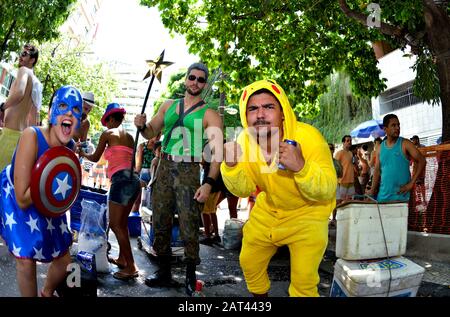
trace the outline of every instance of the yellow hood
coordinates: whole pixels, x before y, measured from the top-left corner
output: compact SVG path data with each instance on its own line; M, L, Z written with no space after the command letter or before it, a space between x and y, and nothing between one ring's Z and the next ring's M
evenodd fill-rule
M297 121L293 110L283 89L274 80L260 80L244 88L239 104L241 121L244 128L237 140L243 152L237 165L230 167L222 163L221 170L225 186L235 195L241 197L248 197L255 189L257 185L262 191L258 196L255 208L290 213L295 210L297 215L326 220L335 206L335 195L337 183L337 179L328 145L319 131L310 125ZM279 100L284 114L283 129L283 139L294 140L298 143L305 161L303 168L297 172L278 169L276 158L268 165L261 149L255 138L249 133L246 115L246 110L249 97L255 92L262 89L267 89Z
M246 116L246 110L248 101L251 95L255 92L262 89L266 89L272 92L276 98L277 98L281 105L284 116L283 129L283 135L284 139L294 139L296 122L297 122L295 114L290 104L286 94L281 86L277 84L274 80L261 80L253 83L244 88L243 92L241 96L239 104L240 112L240 119L245 130L248 126Z

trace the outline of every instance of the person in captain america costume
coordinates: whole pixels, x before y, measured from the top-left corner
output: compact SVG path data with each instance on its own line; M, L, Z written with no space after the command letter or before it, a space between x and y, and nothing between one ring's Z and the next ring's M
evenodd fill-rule
M69 249L72 243L72 237L67 227L67 221L65 212L51 218L43 215L38 211L31 197L31 176L34 165L47 149L59 146L65 146L72 150L76 149L73 137L80 125L82 110L82 99L81 94L74 86L63 86L54 93L49 112L49 127L29 127L25 129L16 148L12 161L1 173L0 232L7 245L9 250L16 258L17 281L21 295L25 297L37 297L36 261L45 262L51 262L48 268L47 278L44 286L40 293L42 297L52 296L57 286L66 276L66 268L71 261ZM66 176L58 174L52 188L53 195L57 199L72 195L71 191L75 188L73 181Z

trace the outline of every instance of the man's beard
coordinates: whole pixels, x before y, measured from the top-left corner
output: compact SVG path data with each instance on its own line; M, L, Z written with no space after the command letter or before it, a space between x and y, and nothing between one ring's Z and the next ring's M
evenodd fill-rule
M187 88L187 92L191 95L193 96L197 96L201 94L202 92L202 91L200 88L197 92L193 92L190 88Z

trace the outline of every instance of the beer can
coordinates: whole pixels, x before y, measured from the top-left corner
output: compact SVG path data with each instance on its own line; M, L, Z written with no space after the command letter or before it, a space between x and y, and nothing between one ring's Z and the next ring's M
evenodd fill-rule
M297 145L297 142L293 140L287 139L285 139L284 142L292 145L295 146ZM286 170L286 169L280 162L278 165L278 168L282 170Z
M79 251L76 257L78 261L81 265L83 269L90 273L96 273L96 263L95 254L89 252L83 251Z

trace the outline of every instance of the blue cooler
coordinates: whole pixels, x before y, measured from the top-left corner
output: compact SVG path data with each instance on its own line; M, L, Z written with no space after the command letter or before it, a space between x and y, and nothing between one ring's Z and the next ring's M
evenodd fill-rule
M130 237L137 237L141 235L141 217L139 213L140 212L131 212L128 218L128 228Z
M76 200L70 209L70 229L73 231L79 231L81 224L81 214L82 208L81 203L83 199L95 201L99 204L103 204L107 205L107 194L108 192L102 189L98 189L85 186L83 186ZM106 218L106 212L105 215L105 228L107 227Z

